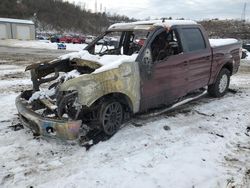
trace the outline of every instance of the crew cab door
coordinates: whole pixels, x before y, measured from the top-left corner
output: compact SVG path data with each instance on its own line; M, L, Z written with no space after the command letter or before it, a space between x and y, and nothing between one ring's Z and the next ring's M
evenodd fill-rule
M178 30L182 44L183 48L183 53L186 54L188 65L188 92L207 86L210 78L212 61L212 54L210 44L207 36L204 36L205 32L203 28L201 26L197 25L192 25L194 26L181 26Z
M178 33L174 30L168 31L162 28L156 32L151 36L151 40L148 42L143 54L142 60L139 60L140 64L141 86L141 92L140 111L145 111L148 109L158 107L162 105L167 105L172 103L182 96L186 95L187 91L187 83L188 74L187 70L188 64L186 60L186 55L182 53L182 49L179 38ZM166 46L167 43L170 46Z

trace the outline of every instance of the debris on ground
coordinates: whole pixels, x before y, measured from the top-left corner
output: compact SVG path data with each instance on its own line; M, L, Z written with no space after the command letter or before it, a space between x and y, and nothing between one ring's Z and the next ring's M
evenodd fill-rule
M164 130L168 131L172 129L170 127L166 125L167 126L162 127L164 128Z
M20 131L18 130L24 129L24 127L21 123L19 119L20 118L14 118L12 121L10 126L8 127L15 131Z

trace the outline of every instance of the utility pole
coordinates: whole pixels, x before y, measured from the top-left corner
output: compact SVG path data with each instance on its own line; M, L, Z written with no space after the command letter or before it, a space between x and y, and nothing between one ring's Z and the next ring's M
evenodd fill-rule
M245 1L244 5L241 17L241 20L244 24L246 21L246 12L247 4Z
M97 13L97 0L95 0L95 13Z
M245 1L243 8L242 15L241 15L242 29L242 34L243 32L242 36L245 40L247 37L248 30L247 32L245 21L246 23L246 12L247 4Z

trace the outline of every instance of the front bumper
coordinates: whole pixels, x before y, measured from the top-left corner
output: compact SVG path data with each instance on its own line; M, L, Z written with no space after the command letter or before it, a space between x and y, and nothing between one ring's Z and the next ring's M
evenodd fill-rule
M57 138L65 140L74 140L78 138L82 121L80 120L75 121L63 120L52 118L44 117L33 110L31 106L26 99L22 98L22 94L20 94L16 99L16 105L19 115L21 123L25 126L31 129L36 134L45 136Z

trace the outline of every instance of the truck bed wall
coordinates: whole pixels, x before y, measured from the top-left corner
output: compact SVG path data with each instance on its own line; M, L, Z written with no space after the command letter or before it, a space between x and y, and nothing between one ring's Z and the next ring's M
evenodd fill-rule
M238 43L232 44L215 47L212 47L212 54L213 58L211 70L211 77L209 83L209 84L213 84L216 80L217 76L221 70L225 65L227 65L232 68L231 73L234 74L237 72L240 64L240 54L239 52L241 47L241 43L240 42Z

